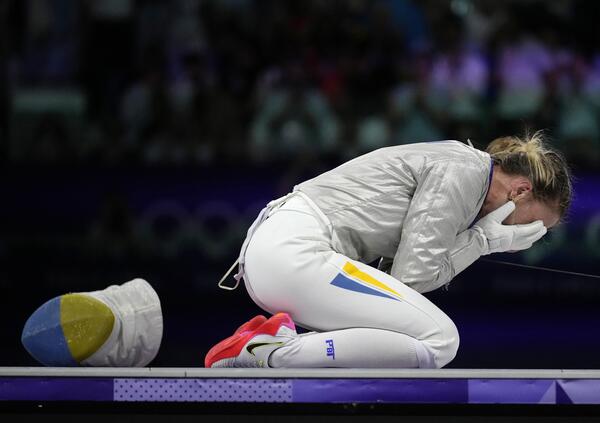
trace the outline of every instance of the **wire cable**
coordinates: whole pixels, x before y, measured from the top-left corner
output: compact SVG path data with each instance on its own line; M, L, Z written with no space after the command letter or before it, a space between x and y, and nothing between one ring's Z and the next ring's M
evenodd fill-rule
M550 268L528 265L518 263L503 261L488 259L481 258L480 261L499 264L506 265L534 270L539 270L570 275L573 276L578 276L592 278L596 279L600 279L600 275L596 275L576 272L562 270Z

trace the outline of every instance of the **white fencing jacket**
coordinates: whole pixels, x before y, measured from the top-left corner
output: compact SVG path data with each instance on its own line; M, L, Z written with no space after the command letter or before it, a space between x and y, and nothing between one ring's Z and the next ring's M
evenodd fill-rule
M485 241L479 231L470 228L477 218L489 189L494 166L489 154L457 141L446 141L412 144L382 148L358 157L316 177L294 186L294 191L301 191L313 200L331 222L333 231L332 242L335 250L353 259L368 263L380 259L379 268L421 293L439 288L479 258L483 251Z

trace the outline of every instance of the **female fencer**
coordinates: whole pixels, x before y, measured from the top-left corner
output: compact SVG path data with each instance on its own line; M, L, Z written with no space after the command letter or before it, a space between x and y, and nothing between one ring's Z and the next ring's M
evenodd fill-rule
M540 132L530 137L505 137L493 140L484 152L457 141L422 143L382 148L351 160L336 168L295 186L292 192L267 204L249 229L238 259L237 282L243 279L250 298L273 317L256 316L210 350L205 358L205 367L315 367L440 368L453 361L459 346L459 333L450 318L422 294L445 285L482 255L527 249L562 219L570 204L572 192L569 169L561 154L545 145ZM295 324L311 331L298 335Z

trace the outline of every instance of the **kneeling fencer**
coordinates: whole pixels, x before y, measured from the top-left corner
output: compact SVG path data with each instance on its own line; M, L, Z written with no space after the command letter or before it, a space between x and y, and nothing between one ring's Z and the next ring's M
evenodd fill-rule
M294 187L293 192L267 204L249 230L238 260L239 270L235 277L238 282L243 278L250 298L274 317L257 316L240 327L233 335L214 346L205 357L205 367L296 367L441 368L453 360L459 347L459 333L451 319L422 294L445 285L482 255L527 249L560 221L569 207L572 189L568 167L559 153L545 146L540 133L528 138L506 137L493 140L484 152L456 141L447 141L387 147L368 153ZM313 331L297 335L294 323Z
M545 145L539 132L527 138L506 137L493 140L484 152L455 140L384 147L356 158L294 187L292 192L267 204L249 229L238 259L237 284L243 279L251 299L273 317L256 316L209 350L205 358L205 367L293 367L442 368L454 358L459 346L459 332L449 317L422 294L444 286L482 255L527 249L563 218L570 204L572 192L569 170L561 154ZM156 356L162 337L162 318L158 297L147 282L139 280L93 293L66 294L48 302L32 315L23 332L23 344L36 359L47 365L80 365L145 366ZM297 335L296 324L310 331ZM140 295L132 295L129 289L138 290ZM68 316L61 321L61 308Z

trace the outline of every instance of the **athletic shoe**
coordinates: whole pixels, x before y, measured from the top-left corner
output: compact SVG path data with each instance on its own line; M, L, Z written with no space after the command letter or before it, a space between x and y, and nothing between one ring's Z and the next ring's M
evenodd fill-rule
M210 350L205 359L205 366L210 367L207 360L210 355L217 347L221 348L221 349L233 344L240 338L240 336L246 335L250 332L252 332L268 320L264 315L257 315L250 320L241 325L234 333L233 335L218 344Z
M230 337L220 342L209 351L205 359L205 367L245 367L269 367L268 358L272 352L297 336L294 323L287 313L278 313L251 331L238 331Z
M266 317L262 315L258 315L253 318L240 326L234 333L234 335L236 335L247 332L253 331L267 321Z

